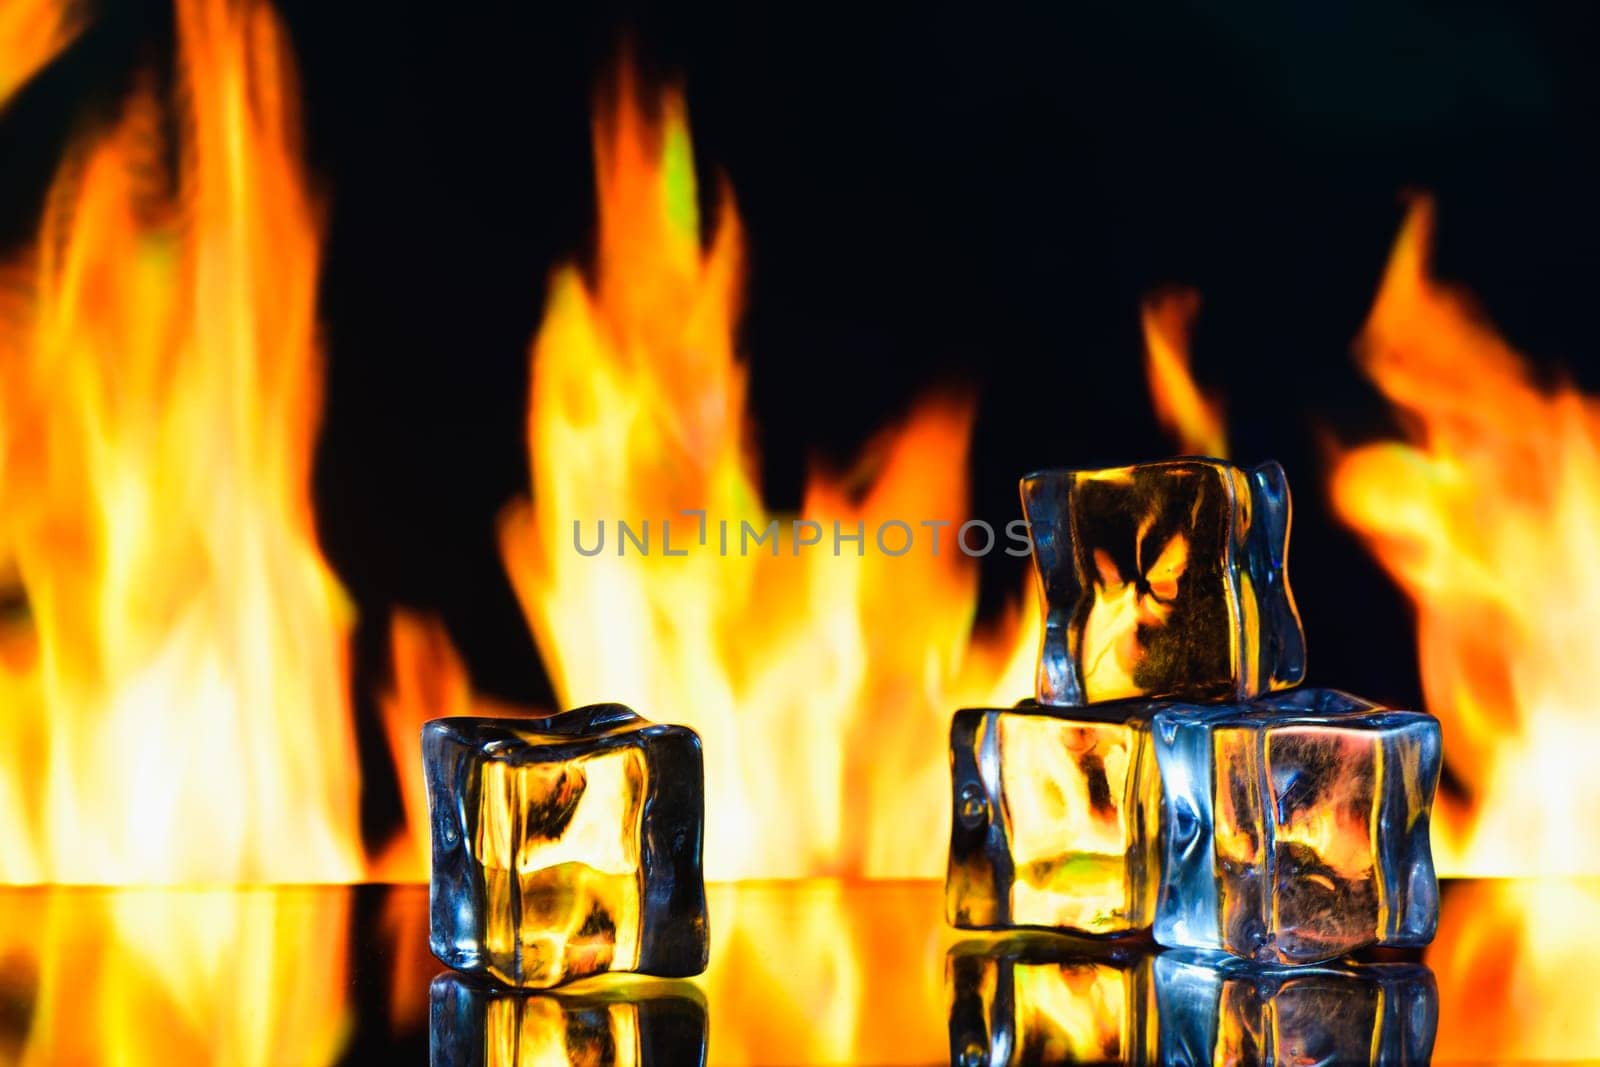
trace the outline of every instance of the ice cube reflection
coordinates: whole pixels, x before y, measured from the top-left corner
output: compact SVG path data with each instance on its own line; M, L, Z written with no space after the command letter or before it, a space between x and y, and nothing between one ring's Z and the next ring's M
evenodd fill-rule
M705 1063L707 1043L707 1013L704 995L690 982L617 976L593 980L557 993L533 993L493 988L466 976L446 971L435 978L430 985L430 1067L691 1067Z
M1132 952L1048 934L1028 934L959 943L949 951L946 970L951 1063L960 1067L1005 1067L1041 1063L1121 1062L1135 1064L1249 1063L1428 1064L1437 1028L1438 997L1432 972L1418 963L1344 963L1292 968L1257 964L1213 951Z

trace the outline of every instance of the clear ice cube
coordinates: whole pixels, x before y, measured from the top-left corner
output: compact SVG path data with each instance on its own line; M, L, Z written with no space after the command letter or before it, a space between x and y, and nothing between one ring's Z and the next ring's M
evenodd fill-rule
M1033 927L1063 929L1091 935L1115 935L1150 927L1156 898L1159 789L1147 718L1141 705L1116 705L1064 714L1030 705L1012 709L965 709L951 721L951 752L954 808L946 892L947 919L955 927L970 929Z
M1246 958L1284 963L1316 962L1374 945L1421 946L1434 936L1438 899L1429 839L1429 819L1440 766L1439 724L1430 715L1385 709L1335 690L1301 688L1237 706L1131 701L1077 708L966 709L956 714L951 727L952 819L945 906L949 923L962 929L1042 928L1089 936L1120 935L1153 928L1154 939L1167 946L1224 950Z
M705 1064L708 1030L705 997L689 982L642 979L621 985L613 983L579 992L533 993L492 989L461 975L446 973L435 978L430 986L430 1067L691 1067Z
M1152 743L1160 770L1164 832L1154 936L1163 945L1224 950L1242 957L1288 964L1328 960L1371 945L1418 946L1431 941L1437 924L1438 896L1429 837L1430 812L1440 770L1439 722L1424 713L1389 710L1336 690L1304 689L1267 697L1242 707L1154 706Z
M1437 1027L1438 998L1433 976L1425 965L1404 963L1340 964L1289 968L1257 964L1214 952L1171 950L1154 956L1051 935L1033 934L955 944L946 955L946 989L951 1062L958 1067L1018 1067L1022 1065L1113 1062L1133 1064L1427 1064Z
M687 727L650 723L622 705L594 705L543 718L453 718L430 721L423 728L423 752L431 821L430 948L441 961L458 970L486 974L508 985L542 988L603 971L625 971L675 977L697 974L707 965L707 915L702 872L703 768L699 737Z
M1247 471L1215 459L1192 458L1102 470L1047 470L1022 478L1021 492L1045 614L1035 693L1041 704L1073 706L1135 697L1238 701L1297 684L1304 675L1305 641L1287 577L1287 546L1291 509L1283 468L1272 461Z
M1263 966L1218 953L1172 950L1154 959L1155 1005L1160 1029L1158 1063L1339 1064L1428 1065L1437 1027L1438 1002L1435 979L1426 965L1401 963L1345 964L1295 967Z

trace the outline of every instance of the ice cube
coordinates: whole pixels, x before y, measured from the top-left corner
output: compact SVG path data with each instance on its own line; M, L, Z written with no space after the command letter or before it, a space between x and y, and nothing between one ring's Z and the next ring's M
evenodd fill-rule
M1130 1064L1427 1064L1437 1025L1437 995L1432 973L1420 963L1340 964L1289 968L1248 962L1220 953L1173 949L1154 956L1041 933L958 943L946 955L946 988L951 1061L957 1067L996 1067L1083 1062L1122 1062Z
M965 709L955 715L951 729L953 816L946 894L947 919L953 926L969 929L1043 927L1096 935L1122 934L1150 927L1156 898L1160 790L1144 704L1125 704L1063 711L1030 705L1012 709Z
M1153 704L1152 743L1160 771L1165 829L1153 936L1167 946L1220 949L1255 960L1300 963L1331 959L1370 945L1419 946L1431 940L1437 924L1438 896L1429 840L1430 811L1440 770L1440 724L1425 713L1389 710L1337 690L1303 689L1263 698L1241 708Z
M439 960L458 970L488 974L503 984L542 988L603 971L624 971L676 977L698 974L707 963L707 915L702 872L703 772L699 737L687 727L650 723L624 706L593 705L544 718L453 718L430 721L423 728L423 751L431 820L430 947Z
M1437 892L1429 839L1429 818L1440 767L1439 723L1424 713L1388 710L1336 690L1300 689L1233 706L1133 700L1079 708L966 709L956 714L951 727L952 827L945 902L949 923L963 929L1042 928L1089 936L1128 934L1149 928L1162 945L1225 950L1247 958L1285 963L1325 961L1371 945L1418 946L1431 941L1437 920Z
M1217 953L1173 949L1154 959L1155 1012L1159 1020L1159 1063L1342 1064L1428 1065L1437 1026L1438 1000L1434 976L1425 965L1400 963L1346 964L1296 967L1262 966Z
M1048 469L1021 479L1022 504L1029 523L1045 618L1037 676L1037 698L1043 704L1072 706L1133 697L1166 697L1205 701L1238 701L1298 683L1304 675L1305 641L1285 570L1291 501L1283 468L1272 461L1247 471L1217 460L1194 458L1094 471Z
M1150 966L1148 957L1135 953L1096 951L1096 946L1052 935L1036 934L958 943L947 952L946 985L951 1062L956 1067L1003 1067L1007 1065L1140 1061L1148 1026Z
M570 992L534 993L493 989L464 976L448 973L436 977L430 986L430 1067L628 1067L688 1067L705 1064L707 1045L707 1013L704 995L688 982L645 979Z

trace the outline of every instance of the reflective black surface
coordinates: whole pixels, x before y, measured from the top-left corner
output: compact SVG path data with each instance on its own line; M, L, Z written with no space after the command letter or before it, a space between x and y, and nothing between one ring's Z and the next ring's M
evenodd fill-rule
M157 1064L220 1062L239 1064L428 1063L430 989L443 970L427 951L427 892L422 885L231 890L0 889L0 1062ZM951 947L974 937L944 927L938 882L845 883L818 880L708 886L713 933L710 969L692 984L704 992L708 1064L931 1064L951 1062L951 1007L946 977ZM1600 879L1550 880L1445 880L1438 939L1419 955L1437 988L1436 1064L1591 1060L1600 1057L1600 1023L1593 1006L1600 979ZM1122 1023L1122 969L1150 965L1136 945L1101 955L1050 1004L1087 1005L1088 1033ZM1320 1025L1346 1009L1367 1019L1372 1000L1318 987L1313 1021ZM1281 1015L1285 989L1235 984L1243 1019L1275 1002ZM637 977L596 978L603 998Z

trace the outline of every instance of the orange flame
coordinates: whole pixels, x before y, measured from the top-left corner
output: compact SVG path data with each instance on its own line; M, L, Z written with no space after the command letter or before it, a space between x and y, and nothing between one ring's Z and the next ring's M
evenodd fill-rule
M185 107L176 176L166 173L162 104L148 88L136 93L112 127L81 139L53 185L36 253L7 274L0 320L0 881L143 882L350 881L364 871L357 822L357 770L346 692L347 604L315 546L308 488L321 385L313 322L317 230L295 153L293 87L279 28L265 7L219 0L181 0L176 11ZM349 937L347 896L319 890L165 889L94 894L62 889L16 897L0 935L6 972L33 977L31 1013L11 1062L42 1063L333 1062L351 1033L342 948ZM11 41L0 31L6 73L18 69Z
M1594 963L1600 947L1600 887L1593 879L1543 878L1536 880L1485 880L1446 886L1437 939L1424 956L1437 978L1441 1004L1435 1059L1440 1062L1592 1062L1600 1045L1600 1013L1595 1012Z
M0 882L347 881L363 873L345 655L350 610L316 547L307 486L321 390L314 322L317 228L297 156L292 79L277 22L254 0L177 0L186 108L176 176L166 173L161 101L142 89L114 125L82 140L55 184L36 251L0 285ZM944 809L948 712L963 704L1007 703L1030 688L1036 617L975 634L976 570L952 546L964 505L969 406L943 398L924 403L849 476L813 476L802 511L823 533L865 531L862 555L795 551L795 530L761 503L733 334L740 307L740 227L725 189L710 245L703 245L683 101L669 92L649 116L625 74L613 108L595 124L601 231L595 272L558 271L532 355L532 499L507 510L501 533L506 562L564 703L620 698L707 736L711 875L935 875L943 868L942 826L905 824L901 812ZM1600 870L1600 791L1582 761L1600 734L1587 705L1588 624L1600 603L1600 411L1572 388L1536 388L1517 355L1425 270L1430 208L1420 202L1401 236L1362 344L1369 372L1416 428L1411 439L1343 454L1333 476L1335 502L1417 603L1425 686L1468 800L1442 813L1439 866L1446 872ZM350 1035L343 960L326 957L350 935L343 895L188 889L25 897L0 937L0 960L38 980L21 1062L331 1061ZM841 925L839 882L802 886L800 902L717 890L717 960L754 980L718 985L715 1047L739 1057L889 1058L941 1048L939 1026L911 1035L879 1025L872 1008L930 1020L939 994L869 960L934 957L945 933L905 886L881 887ZM1593 886L1473 886L1431 958L1449 1003L1492 1009L1537 994L1547 1027L1517 1052L1566 1056L1600 1041L1581 987L1561 981L1593 957ZM413 748L421 716L486 711L441 630L405 618L395 621L396 692L385 707L412 831L381 868L396 878L425 870L426 821ZM1226 453L1220 406L1191 380L1185 337L1197 304L1183 295L1146 306L1143 320L1156 410L1190 452ZM72 38L80 26L71 6L15 0L0 7L0 105ZM653 523L654 553L580 555L567 540L573 521ZM1448 1021L1440 1055L1511 1052L1488 1011ZM944 550L894 555L871 540L893 520L943 524ZM777 522L787 534L743 557L715 554L721 520L739 543ZM394 1016L418 1020L416 956L395 986ZM415 896L384 914L397 939L426 920ZM782 1042L744 1021L759 1016L785 1024ZM687 556L666 555L666 520Z
M869 452L872 462L847 479L814 476L806 493L804 537L761 503L746 417L745 370L734 354L734 330L740 307L742 234L726 188L708 246L702 246L695 175L682 99L670 91L645 109L625 68L612 103L594 125L601 236L593 278L567 266L552 277L545 317L533 345L528 434L533 497L508 508L500 532L506 565L564 704L620 699L658 720L687 723L703 734L707 764L707 873L714 878L820 875L931 876L942 870L946 840L938 824L906 827L901 811L941 811L947 802L946 739L950 712L963 704L1013 700L1030 692L1033 623L1010 616L992 634L973 634L978 575L954 544L965 503L970 406L942 398L925 403ZM391 701L388 718L409 731L420 712ZM651 545L648 554L623 539L619 519ZM578 552L592 548L602 520L612 538L597 556ZM414 674L406 648L396 646L397 673ZM922 542L898 555L907 535L897 520ZM810 549L796 543L815 534L824 540ZM832 540L864 531L863 543Z
M82 28L82 14L76 5L54 0L8 0L0 8L0 107L4 106L21 86L75 38Z
M1177 440L1181 453L1227 459L1226 429L1220 396L1201 391L1192 376L1188 337L1200 305L1199 295L1191 290L1175 290L1146 299L1140 314L1146 349L1146 372L1154 409L1161 425Z
M430 848L426 791L423 779L420 734L424 722L431 718L462 715L509 715L517 712L472 692L467 670L440 622L401 610L391 619L390 636L394 674L392 687L380 700L385 735L398 780L406 831L396 835L374 862L371 873L376 881L413 881L427 878Z
M10 1003L31 1003L19 1050L0 1043L0 1059L20 1066L117 1063L137 1067L182 1063L224 1063L244 1067L335 1062L349 1038L352 1019L346 1000L347 968L342 951L350 935L350 892L323 887L183 888L10 892L0 930L0 956L10 980L24 979L6 991L28 991Z
M1520 357L1476 314L1464 296L1428 277L1432 205L1419 199L1400 234L1359 347L1365 370L1405 418L1409 439L1365 446L1339 456L1331 481L1334 503L1416 605L1422 678L1427 704L1443 725L1447 765L1469 789L1465 805L1444 798L1435 845L1442 874L1550 874L1600 871L1600 781L1591 771L1589 755L1600 742L1600 719L1593 712L1594 619L1600 615L1600 408L1568 385L1546 390L1533 384Z
M346 881L364 871L357 821L358 778L346 688L347 603L316 547L309 496L311 456L320 401L320 363L313 332L318 231L296 154L294 86L279 27L262 5L180 0L177 16L185 106L175 181L165 173L161 106L151 91L138 92L112 129L83 139L55 183L33 261L20 270L0 336L0 579L12 575L0 643L0 880L94 882Z

